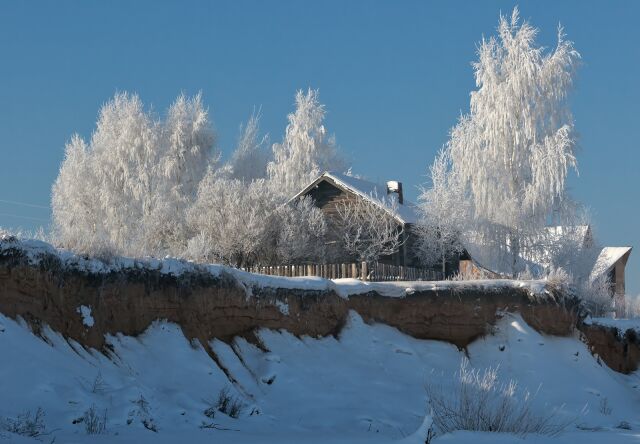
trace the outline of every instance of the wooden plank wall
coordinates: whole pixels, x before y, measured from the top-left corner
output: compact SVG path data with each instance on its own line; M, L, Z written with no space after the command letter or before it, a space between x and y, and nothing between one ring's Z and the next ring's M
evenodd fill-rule
M272 266L261 266L249 267L244 270L254 273L269 275L292 277L315 276L330 279L352 278L356 279L374 281L392 281L439 280L443 279L442 273L435 270L401 266L377 262L369 265L364 262L360 263L309 264Z

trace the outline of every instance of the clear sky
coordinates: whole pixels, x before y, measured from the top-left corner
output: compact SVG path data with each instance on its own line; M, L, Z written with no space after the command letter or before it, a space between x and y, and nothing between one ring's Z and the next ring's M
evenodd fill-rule
M274 141L281 139L297 88L317 87L328 110L327 126L353 164L354 171L375 180L401 179L410 198L416 198L418 185L425 181L426 169L461 112L468 112L470 92L474 87L471 65L479 39L494 34L500 10L508 14L517 3L522 16L541 29L539 43L553 46L559 22L584 58L572 100L581 148L579 156L580 176L570 178L571 193L591 208L597 237L602 244L639 246L640 130L638 107L640 103L640 2L540 1L437 1L191 1L69 1L43 2L3 0L0 7L0 227L32 229L49 223L50 187L57 174L65 143L75 131L89 138L100 106L119 90L138 92L145 103L161 113L181 91L191 94L201 91L214 119L221 149L227 154L234 145L239 126L257 105L262 107L264 129ZM629 293L640 293L640 250L633 252L626 273Z

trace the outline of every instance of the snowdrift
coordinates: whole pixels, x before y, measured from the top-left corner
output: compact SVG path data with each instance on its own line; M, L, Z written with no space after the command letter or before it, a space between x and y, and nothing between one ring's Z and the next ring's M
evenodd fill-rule
M387 325L365 323L355 312L350 312L338 337L314 338L268 329L255 331L261 348L240 337L226 343L213 338L208 343L218 359L213 360L202 344L187 339L177 324L157 320L137 338L120 334L106 336L107 354L84 347L45 326L36 337L25 322L0 316L0 418L15 418L24 411L42 408L47 443L55 437L57 443L173 443L178 442L261 443L424 443L423 424L427 409L426 383L448 384L466 353L446 342L414 339ZM622 375L597 362L583 342L574 337L544 336L527 325L519 315L505 313L489 335L470 343L466 352L474 368L500 365L500 378L517 380L519 384L536 393L535 409L558 409L558 416L572 422L560 437L529 436L525 442L563 443L582 442L637 442L640 425L640 375ZM439 437L433 442L521 442L512 435L458 432ZM233 398L240 400L244 406L236 419L215 409L217 396L225 387ZM81 417L92 408L106 416L106 433L89 436ZM0 430L0 442L35 442Z

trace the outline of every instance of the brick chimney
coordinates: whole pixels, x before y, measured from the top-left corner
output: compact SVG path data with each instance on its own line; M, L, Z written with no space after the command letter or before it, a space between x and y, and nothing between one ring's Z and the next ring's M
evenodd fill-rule
M402 182L396 181L389 181L386 183L387 187L387 194L391 194L393 193L397 194L398 202L399 204L403 204L403 193Z

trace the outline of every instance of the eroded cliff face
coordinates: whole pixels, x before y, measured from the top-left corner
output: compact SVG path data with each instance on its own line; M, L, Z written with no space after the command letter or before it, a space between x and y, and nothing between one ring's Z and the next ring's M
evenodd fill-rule
M635 330L631 329L625 331L621 331L615 327L593 324L581 324L579 327L580 331L584 334L585 340L593 354L597 356L611 368L616 371L627 374L637 370L640 363L640 339Z
M54 252L39 253L36 260L18 245L8 248L0 249L0 312L13 318L22 317L37 331L44 324L83 345L100 349L105 346L105 334L139 335L156 319L165 319L180 325L188 339L198 339L206 348L211 339L229 340L238 335L254 341L253 331L259 328L284 329L295 335L323 336L339 334L350 310L354 310L366 321L384 323L417 338L447 341L463 349L475 339L489 333L503 312L519 312L527 323L541 333L553 335L570 335L579 327L594 353L615 370L626 373L635 370L640 359L639 340L633 333L619 334L616 329L581 324L579 300L548 288L533 291L531 287L507 285L476 286L469 284L410 290L402 297L392 297L373 291L343 297L328 285L323 289L279 288L240 279L225 269L215 273L196 267L174 274L147 267L92 271L86 268L69 266ZM86 326L79 311L80 306L90 307L94 325Z
M550 291L534 294L530 288L495 287L484 289L469 285L442 289L418 290L401 297L388 297L374 291L342 298L332 289L318 290L277 288L247 284L230 273L223 271L216 275L205 271L192 270L175 275L148 268L137 268L106 272L94 272L66 266L55 254L43 254L35 263L18 247L0 252L0 312L12 317L22 317L36 327L45 324L84 345L99 348L103 346L105 334L122 333L128 335L140 335L155 319L166 319L181 326L187 337L198 339L204 344L214 337L225 340L240 335L250 338L255 328L285 329L296 335L320 336L338 334L350 310L354 310L367 321L387 324L417 338L448 341L462 348L478 337L487 333L503 311L520 312L525 320L540 332L558 335L568 335L574 330L578 317L578 301ZM83 305L91 308L94 325L88 328L77 310Z

